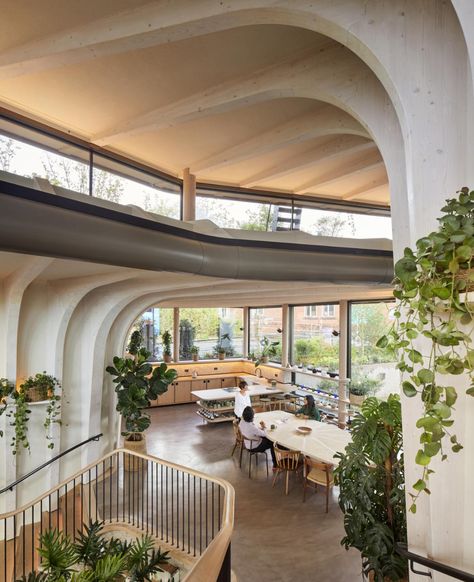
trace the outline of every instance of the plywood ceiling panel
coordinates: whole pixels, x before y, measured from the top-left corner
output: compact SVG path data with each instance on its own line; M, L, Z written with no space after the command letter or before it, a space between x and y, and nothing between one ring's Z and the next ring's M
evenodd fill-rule
M371 141L366 129L349 114L310 95L294 95L293 87L303 87L312 80L318 67L328 66L328 76L349 51L328 38L310 31L281 25L247 25L209 33L204 26L201 33L181 31L178 40L135 41L136 34L146 36L159 20L156 11L159 4L136 0L105 0L101 2L64 2L60 0L19 0L6 5L0 24L0 103L174 175L180 175L185 167L190 167L201 181L257 187L261 189L373 200L385 205L390 201L382 167L373 166L382 159L375 146L363 151L363 145ZM339 86L350 85L354 67L341 61ZM80 48L81 38L92 47L78 58L70 42ZM173 12L173 3L163 3L168 16ZM332 139L339 136L341 140L341 154ZM181 22L186 16L180 8L175 16ZM366 196L363 190L365 183L370 190ZM331 142L326 151L322 145Z

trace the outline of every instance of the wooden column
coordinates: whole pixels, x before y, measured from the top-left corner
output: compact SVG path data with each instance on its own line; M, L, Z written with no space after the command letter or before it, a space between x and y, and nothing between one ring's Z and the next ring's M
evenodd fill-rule
M289 321L289 304L282 304L282 337L281 341L282 345L282 351L281 362L282 366L286 366L289 361L289 340L290 336Z
M179 359L179 349L180 341L179 320L180 322L179 308L175 307L173 311L173 361L178 363Z
M183 220L188 221L195 220L196 216L196 177L192 174L190 174L189 168L185 168L183 172Z
M343 429L346 425L347 419L347 405L342 400L347 400L347 391L346 387L347 383L347 372L348 338L348 300L341 300L339 303L339 383L338 394L339 398L338 421L339 426Z
M246 358L248 357L249 349L249 308L244 306L243 311L243 357Z

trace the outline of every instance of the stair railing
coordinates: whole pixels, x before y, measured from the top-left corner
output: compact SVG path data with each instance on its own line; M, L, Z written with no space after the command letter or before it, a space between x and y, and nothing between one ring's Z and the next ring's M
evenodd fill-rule
M124 529L137 535L149 534L192 564L184 579L187 582L209 582L230 580L230 540L233 528L234 502L234 490L228 482L179 465L123 449L117 449L86 467L25 506L0 516L0 582L12 582L40 567L39 540L44 531L56 528L74 540L89 522L102 521L106 532Z

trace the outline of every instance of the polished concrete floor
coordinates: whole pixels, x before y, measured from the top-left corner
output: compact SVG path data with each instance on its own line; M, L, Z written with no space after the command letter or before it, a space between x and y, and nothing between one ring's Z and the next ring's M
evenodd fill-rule
M321 492L315 495L308 489L306 504L302 502L302 480L291 479L289 496L284 495L282 477L272 490L271 471L269 479L261 462L257 474L248 479L246 460L240 470L237 456L230 458L233 442L233 433L231 422L212 425L204 424L195 412L195 403L151 409L152 425L147 433L147 443L148 453L228 480L236 489L235 528L232 543L232 567L240 582L289 582L300 581L355 582L360 580L361 561L358 552L345 550L339 543L344 534L342 515L337 505L337 488L333 493L328 515L325 511L325 495Z

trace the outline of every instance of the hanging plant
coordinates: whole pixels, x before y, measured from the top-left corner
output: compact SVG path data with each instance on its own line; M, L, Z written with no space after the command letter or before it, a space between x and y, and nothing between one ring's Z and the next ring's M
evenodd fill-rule
M465 393L474 397L474 351L471 340L474 320L473 303L469 301L469 292L474 290L474 270L472 266L474 243L474 192L464 187L458 194L458 198L448 199L443 209L438 230L417 241L415 250L406 247L403 257L395 264L395 289L393 293L400 303L394 314L395 321L389 333L378 340L377 346L381 348L392 348L397 355L397 367L403 374L402 388L405 395L411 398L420 398L423 405L423 413L415 425L421 430L420 445L415 462L423 468L423 473L414 485L410 510L414 513L416 509L416 501L421 492L429 493L428 478L433 471L429 468L432 459L439 455L445 461L449 447L455 454L463 449L454 431L452 414L459 394L449 377L466 375L470 385Z
M0 416L2 416L6 411L8 407L8 400L12 395L14 391L14 384L9 381L9 380L4 378L0 378ZM3 432L4 431L0 430L0 437L3 437Z
M31 413L30 403L34 402L39 402L48 401L46 409L46 416L43 424L46 430L46 439L49 441L48 448L53 449L54 445L50 432L51 425L55 423L60 423L60 404L61 396L55 393L60 386L60 382L56 378L43 372L30 377L21 384L18 390L12 389L10 395L13 399L15 406L8 411L7 415L11 420L10 424L14 427L14 433L10 444L14 455L18 454L22 449L26 449L30 450L30 445L28 437L28 425Z

